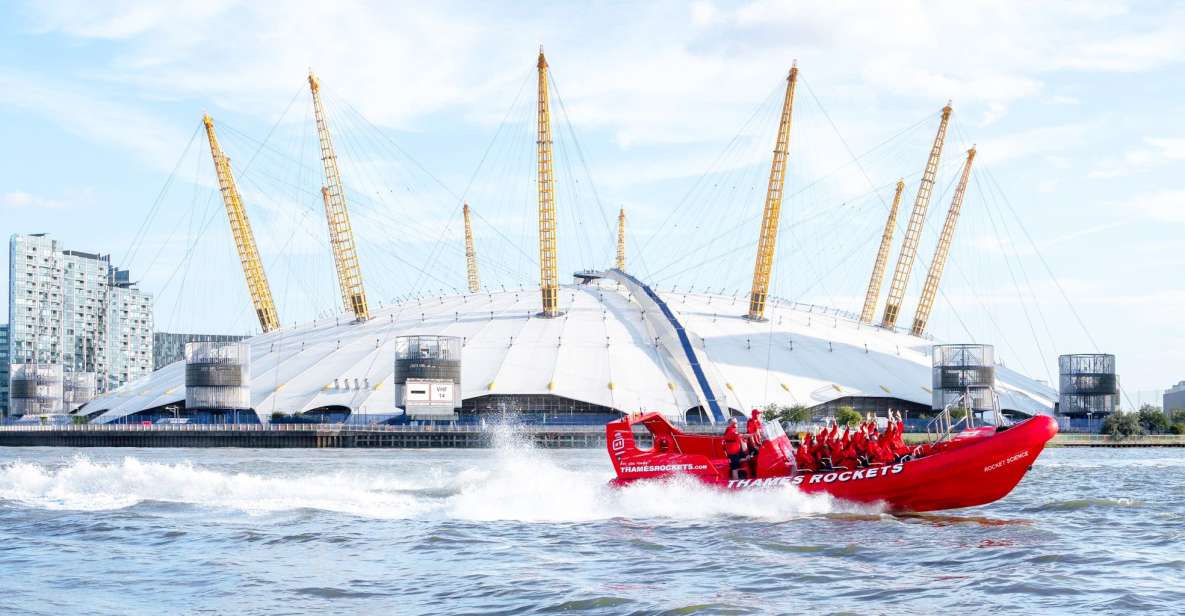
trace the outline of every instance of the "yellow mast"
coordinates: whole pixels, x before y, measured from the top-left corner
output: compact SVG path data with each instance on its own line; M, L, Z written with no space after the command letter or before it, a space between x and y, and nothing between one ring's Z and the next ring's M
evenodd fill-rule
M217 139L212 118L206 113L203 119L222 196L254 308L264 333L279 329L280 323L277 312L250 224L230 166L230 160L223 154Z
M559 316L558 292L559 288L557 262L556 216L552 162L552 141L548 92L548 65L541 46L537 62L538 76L538 174L537 183L538 189L540 272L540 286L542 299L543 317Z
M943 109L939 128L933 143L931 152L920 183L892 280L881 325L890 329L895 327L908 281L916 255L916 251L930 198L952 109L949 102Z
M877 255L867 291L861 315L861 322L872 323L889 255L898 212L905 185L904 180L898 180L895 194Z
M920 336L924 333L933 305L939 284L949 253L976 151L974 145L967 153L966 161L941 233L934 258L931 262L929 271L917 309L911 330L911 335Z
M617 249L616 258L616 269L625 271L625 215L623 207L619 212L618 223Z
M784 177L790 134L794 94L796 85L798 70L795 62L789 72L778 134L772 162L753 277L748 318L757 321L763 320L776 244L784 184Z
M470 206L466 201L463 206L464 229L465 235L465 250L467 266L468 284L468 289L470 293L478 293L480 290L480 284L473 236L471 223Z
M322 188L331 245L333 251L344 307L352 312L359 322L368 320L369 313L354 236L352 230L343 187L322 101L319 92L319 79L310 71L308 79L312 95L316 123L322 156L326 184Z

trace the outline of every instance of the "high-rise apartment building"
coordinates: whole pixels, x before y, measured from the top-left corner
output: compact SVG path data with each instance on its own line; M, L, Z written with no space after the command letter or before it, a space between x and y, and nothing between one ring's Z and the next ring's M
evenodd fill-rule
M0 417L5 417L8 415L9 401L9 361L8 356L9 348L8 338L9 326L6 324L0 324Z
M110 256L62 249L58 242L44 234L12 235L9 258L9 331L7 348L10 364L62 365L64 373L91 372L96 373L96 389L100 394L151 372L153 368L153 335L152 296L136 288L127 271L111 266Z

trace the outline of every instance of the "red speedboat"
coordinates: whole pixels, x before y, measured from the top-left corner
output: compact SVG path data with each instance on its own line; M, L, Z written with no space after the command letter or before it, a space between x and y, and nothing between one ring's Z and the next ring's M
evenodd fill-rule
M977 506L1003 498L1016 486L1058 430L1054 419L1041 415L1010 426L986 426L936 434L922 456L893 464L875 465L862 468L819 471L795 469L792 443L776 421L763 424L764 440L758 451L755 478L732 479L721 436L682 433L658 413L645 413L610 422L606 427L607 448L618 477L611 483L620 486L643 480L685 475L727 490L746 490L758 488L797 489L807 493L825 493L847 501L882 505L892 512L919 512ZM653 446L643 449L635 441L635 429L644 429L651 434Z

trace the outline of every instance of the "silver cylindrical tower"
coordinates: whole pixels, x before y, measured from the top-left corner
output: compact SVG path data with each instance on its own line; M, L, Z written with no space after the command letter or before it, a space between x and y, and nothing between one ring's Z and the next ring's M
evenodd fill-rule
M932 409L941 410L965 394L969 394L971 399L971 409L975 412L991 412L995 406L994 397L995 375L994 348L990 345L978 344L950 344L933 346Z
M247 344L238 342L192 342L185 345L186 373L186 409L191 410L199 409L220 410L245 410L250 408L250 348Z
M1069 354L1059 356L1059 413L1068 416L1106 415L1116 411L1119 398L1119 379L1116 373L1115 355L1107 354Z
M63 367L58 364L10 364L9 390L10 402L10 414L14 416L61 414L63 410Z
M396 405L405 409L409 417L428 419L455 419L454 410L461 407L461 363L463 344L462 338L449 336L420 335L416 336L401 336L396 339L396 352L394 370Z
M97 372L69 372L64 374L63 383L63 405L65 412L71 412L94 398L96 394Z

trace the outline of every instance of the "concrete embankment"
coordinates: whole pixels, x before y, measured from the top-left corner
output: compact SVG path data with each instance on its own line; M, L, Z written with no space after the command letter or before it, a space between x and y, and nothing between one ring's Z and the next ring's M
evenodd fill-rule
M76 426L0 426L0 446L98 447L295 448L483 448L495 446L499 433L531 442L538 448L605 448L605 430L599 426L526 426L503 432L474 426L448 427L423 427L389 426L358 427L335 425L229 425L219 426L197 425L80 425ZM1049 447L1185 447L1185 435L1150 435L1117 440L1103 435L1081 434L1059 434L1050 442ZM905 440L913 444L928 441L926 434L905 434ZM688 430L700 433L720 432L705 426ZM648 446L648 434L638 434L639 444Z
M97 447L187 447L206 448L229 447L252 448L481 448L494 446L499 432L475 427L364 427L297 425L262 426L254 425L204 426L194 425L151 426L82 425L78 426L0 426L0 446ZM600 448L605 446L604 428L542 427L524 427L508 432L512 438L528 440L539 448Z

